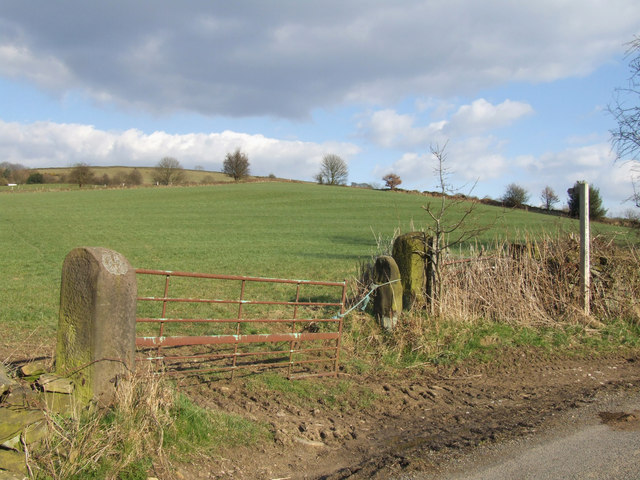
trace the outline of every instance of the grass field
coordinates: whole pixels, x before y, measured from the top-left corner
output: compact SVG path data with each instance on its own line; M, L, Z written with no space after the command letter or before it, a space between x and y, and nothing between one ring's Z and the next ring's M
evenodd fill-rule
M166 188L96 189L20 192L3 189L0 193L0 256L0 323L10 331L9 337L23 336L36 328L41 338L52 338L57 324L61 265L68 252L77 246L102 246L118 251L128 258L134 267L230 274L321 280L342 280L355 274L357 262L375 252L377 235L389 239L397 228L402 232L423 226L427 219L422 207L430 198L406 193L291 183L266 182ZM509 210L479 205L474 217L477 223L492 225L477 241L488 244L507 237L512 239L564 231L578 231L576 221L517 210ZM627 236L628 230L594 223L592 231Z

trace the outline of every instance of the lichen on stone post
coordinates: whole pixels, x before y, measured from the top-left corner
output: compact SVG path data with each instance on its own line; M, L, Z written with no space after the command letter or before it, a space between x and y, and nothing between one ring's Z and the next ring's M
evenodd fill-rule
M374 314L377 320L382 327L388 330L392 330L396 325L399 312L402 310L402 287L398 267L394 259L389 256L381 256L376 259L374 266L373 279L378 287L374 293Z
M72 250L63 262L57 345L56 350L56 374L70 376L75 385L78 398L85 401L95 400L101 403L110 403L115 391L118 377L133 368L135 347L135 327L137 290L135 272L125 257L114 251L99 247L83 247Z
M403 302L404 309L411 309L415 304L424 305L426 302L427 280L431 266L430 262L431 248L431 244L430 237L427 237L425 232L412 232L400 236L395 239L392 250L392 255L398 266L402 280Z

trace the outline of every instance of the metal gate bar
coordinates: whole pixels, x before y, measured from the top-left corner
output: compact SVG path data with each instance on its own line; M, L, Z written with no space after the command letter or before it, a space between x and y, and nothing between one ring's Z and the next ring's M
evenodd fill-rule
M236 369L276 368L287 367L287 376L294 379L303 376L336 376L339 368L339 357L346 290L346 282L332 282L267 278L142 269L136 269L136 275L164 276L163 296L138 296L139 305L144 302L156 302L162 304L162 312L160 317L138 316L137 323L159 324L158 336L138 336L135 341L139 352L146 355L146 360L160 362L171 373L231 372L232 379ZM184 278L220 280L224 282L240 282L240 290L238 299L170 296L171 278ZM178 315L172 318L168 312L171 305L189 304L198 305L237 305L237 313L231 318L210 318L199 316ZM246 289L247 283L285 284L295 285L295 300L247 299ZM218 324L234 325L235 334L196 335L165 335L165 324ZM340 301L301 301L301 290L303 286L341 288ZM263 315L259 318L251 318L245 314L244 306L278 306L293 308L292 317L279 318ZM280 324L290 324L289 331L274 331L270 333L241 333L243 324L261 324L266 328L276 328ZM317 318L299 318L299 308L311 309L334 310L334 315ZM239 347L263 344L268 349L245 351ZM225 345L232 349L227 351L192 351L204 348L223 348ZM216 361L226 361L230 363L212 365ZM303 371L294 376L294 367ZM306 348L301 347L304 342L308 342Z

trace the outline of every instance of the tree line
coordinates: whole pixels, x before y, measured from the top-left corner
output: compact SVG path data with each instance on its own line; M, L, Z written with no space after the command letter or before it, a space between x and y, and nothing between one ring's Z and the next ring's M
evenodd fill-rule
M78 184L81 187L87 185L139 185L142 183L142 176L139 171L135 168L128 173L118 172L110 176L107 174L101 175L97 175L93 172L88 164L82 163L75 164L71 170L66 174L56 175L34 171L20 164L5 162L0 163L0 180L6 184L43 184L66 183Z
M519 208L524 206L529 200L530 196L527 190L518 184L512 183L507 186L505 193L500 199L505 207L514 208ZM606 214L607 210L602 205L602 201L599 190L596 186L589 185L589 218L595 220L603 218ZM574 185L567 190L568 199L567 200L568 214L572 217L578 217L580 205L579 192L578 186L580 182L575 182ZM540 195L543 208L549 211L561 200L551 187L545 186Z

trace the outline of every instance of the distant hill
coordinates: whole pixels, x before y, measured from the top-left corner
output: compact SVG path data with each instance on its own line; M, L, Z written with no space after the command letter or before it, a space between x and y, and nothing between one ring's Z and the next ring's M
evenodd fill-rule
M150 185L154 183L153 178L153 173L156 167L143 167L111 166L107 167L101 166L90 166L91 170L99 180L106 175L112 178L119 174L124 176L128 175L131 171L136 170L142 175L142 183ZM192 184L208 184L233 182L232 178L220 172L216 172L201 170L196 170L184 169L185 178L183 183ZM54 168L43 168L31 169L46 175L50 175L56 178L60 179L70 173L73 167L56 167ZM255 179L259 177L249 177L248 180Z

